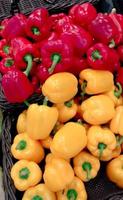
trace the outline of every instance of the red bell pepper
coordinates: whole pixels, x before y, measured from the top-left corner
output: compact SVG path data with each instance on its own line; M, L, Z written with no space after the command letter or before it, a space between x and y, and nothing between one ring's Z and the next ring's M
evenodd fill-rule
M2 39L1 41L0 39L0 57L2 57L3 58L8 56L9 54L10 56L10 46L7 42L6 39Z
M30 62L27 67L26 71L24 72L21 71L17 69L14 69L9 71L5 74L3 75L2 80L2 86L4 93L5 96L8 101L8 102L13 103L19 103L23 102L32 95L34 91L31 83L27 77L28 76L30 71L32 67L32 63ZM27 55L26 59L28 60L30 59L30 55L29 57L29 59Z
M118 46L117 51L121 62L123 62L123 45L119 45L121 46Z
M47 9L43 8L40 8L36 10L31 13L27 20L26 28L26 32L27 36L28 36L33 39L37 41L39 41L45 38L47 38L50 33L51 25L51 21L49 19L49 15Z
M71 25L70 29L66 31L62 32L60 37L66 44L66 42L70 44L70 46L71 44L74 51L74 53L77 57L79 56L80 58L86 53L88 49L93 43L93 38L90 34L89 32L88 32L84 29L80 27L74 26L76 25Z
M115 50L114 49L110 49L109 47L104 44L100 43L96 43L95 45L88 49L87 54L87 59L88 63L93 69L108 70L112 72L116 71L119 67L119 57Z
M42 85L45 81L50 75L50 72L49 74L48 69L41 64L39 66L38 64L36 71L36 75L40 81L40 82Z
M73 73L74 75L79 76L79 73L83 70L87 68L89 68L89 66L86 59L85 58L81 58L81 59L76 57L72 57L74 58L71 60L73 60L73 64L70 69L69 72Z
M52 23L52 30L56 29L55 28L55 26L58 21L66 16L65 13L60 13L56 14L52 14L50 17L50 19Z
M117 42L117 38L118 30L112 19L107 15L100 13L99 13L96 18L92 21L88 27L89 30L96 40L97 40L102 43L109 45L113 48Z
M3 38L8 39L6 40L10 40L16 37L21 36L25 36L25 32L26 18L25 16L21 14L18 14L9 19L5 26L3 26L2 34Z
M16 69L16 66L15 66L13 58L9 57L5 57L7 58L3 58L1 62L0 60L0 71L3 75L4 74L13 69Z
M118 71L117 70L116 80L116 84L117 82L121 84L121 85L123 89L123 67L120 67Z
M3 39L3 31L6 26L8 23L9 19L7 18L3 20L2 21L0 27L0 35Z
M78 4L74 6L70 9L69 14L72 18L73 22L78 25L86 28L91 22L91 21L95 19L97 15L97 12L94 6L90 3L84 3L80 5Z
M74 27L72 20L72 18L68 16L65 16L63 17L56 22L55 28L54 28L57 33L60 34L64 32L70 31L69 32L72 30L73 30L73 25Z
M39 56L38 48L37 50L31 43L32 42L29 42L26 38L18 37L16 38L15 38L12 40L11 41L12 54L14 58L15 62L15 65L20 69L25 69L27 65L28 62L32 62L34 60L32 59ZM26 61L28 60L24 58L26 58L26 55L30 55L30 60ZM29 56L28 57L29 59Z
M73 55L73 51L71 47L67 43L62 40L58 39L60 40L52 40L48 41L42 46L41 50L41 54L42 62L43 66L48 68L48 71L51 75L54 71L54 73L59 72L68 71L69 69L72 65L72 59L71 59Z

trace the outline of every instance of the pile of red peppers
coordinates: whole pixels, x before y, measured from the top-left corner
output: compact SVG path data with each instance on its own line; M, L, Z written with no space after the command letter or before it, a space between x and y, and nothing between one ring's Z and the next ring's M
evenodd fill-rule
M70 72L77 76L80 72L82 70L86 68L91 68L101 70L108 70L115 74L116 82L119 82L123 87L123 15L114 12L110 13L98 13L93 5L89 3L85 3L80 5L78 4L69 9L69 14L62 13L49 15L47 8L40 8L33 11L28 17L22 14L17 14L9 19L5 19L0 23L0 72L2 75L2 87L7 100L11 103L19 103L23 102L35 93L41 93L41 86L48 77L54 73L63 72Z

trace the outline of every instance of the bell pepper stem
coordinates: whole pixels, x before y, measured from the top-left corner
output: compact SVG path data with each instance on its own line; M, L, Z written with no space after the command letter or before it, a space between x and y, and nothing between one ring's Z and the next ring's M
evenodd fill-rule
M119 147L122 143L123 145L123 136L119 137L121 136L116 136L117 145L115 146Z
M0 30L3 30L4 28L4 26L0 26Z
M64 103L65 106L71 108L73 104L73 103L72 99L71 101L68 101Z
M103 143L99 143L98 145L99 153L99 159L101 159L103 152L107 145Z
M32 30L33 34L36 35L40 35L41 34L39 28L35 27L33 27Z
M27 63L27 67L25 71L24 72L25 75L28 76L32 68L33 64L33 60L32 55L28 54L24 57L24 59Z
M5 65L4 63L5 67L11 67L14 63L14 61L10 58L11 59L8 58L5 63Z
M43 101L43 105L46 105L47 107L48 102L48 98L46 96Z
M17 144L16 149L17 150L24 150L26 148L27 144L25 140L22 140Z
M52 64L50 68L48 70L49 74L52 74L56 66L59 62L61 58L62 57L58 54L54 54L53 56L52 54Z
M32 200L43 200L43 198L41 196L37 195L33 197Z
M117 98L121 98L120 97L123 91L122 88L121 84L118 82L117 81L116 85L118 89L116 89L114 90L114 94Z
M93 51L91 56L94 61L96 60L100 60L102 57L102 56L98 50L94 50L96 51Z
M86 90L87 85L87 81L84 80L81 86L81 88L82 92L80 94L83 99L86 93L85 88Z
M30 105L30 103L26 100L25 99L24 103L28 108Z
M66 196L67 194L67 199L70 200L76 200L78 195L77 191L73 189L70 189L68 190Z
M30 172L28 168L26 167L24 168L22 168L19 172L19 178L22 179L28 179L28 178L30 174Z
M91 163L87 162L84 162L82 165L83 170L86 171L87 175L87 180L89 181L91 178L91 171L92 167Z
M109 48L114 48L115 46L116 45L114 40L112 39L109 44Z
M9 52L10 46L6 45L3 47L3 51L7 54L9 54Z

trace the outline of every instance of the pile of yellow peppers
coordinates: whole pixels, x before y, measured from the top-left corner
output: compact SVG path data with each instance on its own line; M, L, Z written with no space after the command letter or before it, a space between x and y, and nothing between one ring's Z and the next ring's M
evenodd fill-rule
M114 84L114 77L112 73L108 71L95 70L91 69L86 69L80 72L79 78L76 78L73 74L66 72L57 73L49 77L42 86L42 92L45 97L42 105L34 104L29 105L28 109L23 111L18 117L17 124L17 131L18 133L15 137L11 148L11 152L14 158L18 160L13 166L11 170L11 176L17 189L24 192L22 200L87 200L87 194L84 183L96 177L100 169L100 161L108 161L106 170L108 178L118 186L123 188L123 154L121 156L123 139L123 106L122 89L119 83ZM52 103L49 107L48 102Z

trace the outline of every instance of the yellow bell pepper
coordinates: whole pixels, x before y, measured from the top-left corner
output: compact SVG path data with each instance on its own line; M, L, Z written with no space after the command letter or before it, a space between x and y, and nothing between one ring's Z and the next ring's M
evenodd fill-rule
M113 101L115 105L115 107L122 105L123 105L123 97L121 96L122 92L122 88L120 84L118 83L117 82L117 86L113 86L111 90L105 93L105 95L109 96Z
M99 94L105 92L110 91L114 84L113 79L113 74L111 72L102 70L84 69L86 70L81 71L79 76L80 78L82 92L89 94Z
M11 178L13 179L15 187L20 191L24 191L33 186L34 186L40 182L42 178L42 172L40 168L35 162L25 160L21 160L17 162L13 165L13 166L11 170Z
M22 200L56 200L56 196L55 193L51 192L47 187L46 185L42 183L43 184L38 184L37 186L29 188L27 191L26 190L23 196Z
M56 196L57 194L57 200L87 200L87 194L84 184L78 177L74 177L73 181L63 190L58 192L57 192Z
M114 182L118 187L123 188L123 155L120 155L120 156L112 160L107 164L107 168L106 169L107 175L110 181Z
M25 110L18 116L16 128L18 133L20 133L18 134L22 133L26 132L26 115L27 111Z
M28 109L27 112L27 133L32 139L39 140L47 138L50 134L54 127L57 121L58 117L58 112L56 108L54 107L48 107L47 105L43 105L31 104Z
M58 73L54 74L48 78L45 82L42 87L42 91L43 95L47 97L49 101L51 101L53 103L63 103L70 100L77 94L78 90L78 81L76 77L71 73L65 72L60 72L62 73Z
M80 153L73 159L74 171L77 177L79 177L82 181L87 182L96 177L98 172L100 168L100 163L99 159L98 159L89 153L85 151L83 151Z
M113 150L109 156L105 156L107 157L103 160L105 161L109 161L113 159L114 158L118 157L121 153L121 146L116 147L114 150Z
M59 158L59 157L51 153L48 153L46 157L45 156L45 161L46 163L50 163L53 158ZM69 162L70 162L70 159L64 159Z
M90 124L94 125L98 125L107 123L109 121L113 118L115 114L115 110L113 101L108 96L104 95L96 95L89 98L83 102L82 101L81 107L83 114L83 119Z
M90 152L95 156L99 158L100 160L104 160L104 162L107 158L107 157L111 156L112 152L116 147L116 139L114 134L109 128L105 127L95 126L91 126L88 131L87 136L88 140L87 141L87 147Z
M43 176L44 181L47 186L51 191L56 192L64 189L68 185L71 183L74 177L74 172L71 166L68 161L64 161L66 160L59 158L55 158L55 157L51 159L49 163L48 161L45 166L45 170Z
M26 134L21 134L17 135L14 139L14 141L11 147L11 152L14 157L15 158L19 160L23 159L26 160L33 161L37 163L40 163L42 159L43 161L44 155L44 151L42 147L40 142L38 141L33 140Z
M78 108L74 101L72 100L64 103L57 104L53 105L58 109L59 115L58 119L59 121L59 122L63 123L68 121L73 118L76 114L77 112L77 108Z
M113 132L116 134L119 134L123 136L123 106L119 106L116 108L116 112L115 115L111 121L110 124L110 128L112 131Z
M50 148L52 141L52 137L50 136L49 135L46 139L42 140L41 141L42 146L47 149L51 149Z
M72 122L68 122L56 133L54 137L50 148L52 153L55 155L65 159L68 159L73 157L79 153L80 151L86 147L87 141L86 131L85 127L78 123Z

